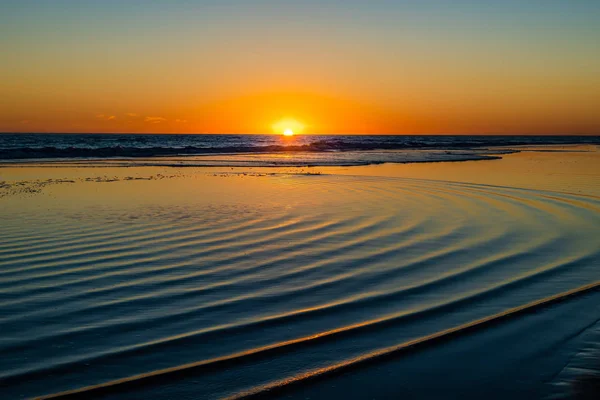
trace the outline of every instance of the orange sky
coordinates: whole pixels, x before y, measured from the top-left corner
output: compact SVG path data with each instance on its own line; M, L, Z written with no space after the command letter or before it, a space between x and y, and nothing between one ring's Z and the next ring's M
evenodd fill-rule
M26 132L271 133L275 123L282 119L295 120L304 127L303 133L434 134L600 134L600 53L597 49L599 7L595 1L573 4L546 2L543 8L521 2L458 1L450 8L447 2L407 2L307 1L301 4L269 1L180 1L151 3L143 11L129 3L58 0L52 6L28 1L11 3L0 18L0 54L0 131Z

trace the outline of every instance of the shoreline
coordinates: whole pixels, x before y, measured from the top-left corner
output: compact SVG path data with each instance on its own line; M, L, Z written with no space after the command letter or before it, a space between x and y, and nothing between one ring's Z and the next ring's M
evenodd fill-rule
M247 177L298 175L302 176L347 175L413 178L510 186L600 196L600 145L554 146L525 146L517 151L513 150L494 158L457 160L398 162L392 162L358 165L295 165L291 166L263 165L199 165L128 163L120 164L118 160L87 160L46 162L0 163L0 196L7 196L9 191L16 185L27 187L43 187L60 183L133 181L142 180L149 181L168 178L200 176L230 176Z

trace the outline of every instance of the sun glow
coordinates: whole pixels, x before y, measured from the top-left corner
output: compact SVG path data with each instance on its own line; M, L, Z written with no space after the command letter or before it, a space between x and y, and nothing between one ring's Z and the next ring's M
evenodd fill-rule
M305 127L304 124L295 119L289 118L285 118L278 121L272 125L272 130L273 128L274 133L279 134L286 136L293 136L302 133Z

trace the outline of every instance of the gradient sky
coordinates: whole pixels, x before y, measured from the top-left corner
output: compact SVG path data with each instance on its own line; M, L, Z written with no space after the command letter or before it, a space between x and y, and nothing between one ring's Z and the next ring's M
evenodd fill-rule
M304 126L305 133L488 134L600 134L600 0L472 0L395 0L295 0L213 0L118 0L91 1L81 0L1 0L0 5L0 132L132 132L271 133L283 118Z

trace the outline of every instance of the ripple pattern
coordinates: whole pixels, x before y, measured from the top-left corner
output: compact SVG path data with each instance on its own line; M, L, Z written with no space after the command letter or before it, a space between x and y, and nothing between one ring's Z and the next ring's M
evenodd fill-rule
M600 277L600 199L590 196L492 186L412 179L340 176L271 176L256 178L260 193L251 185L236 187L238 201L227 200L219 190L235 181L204 189L205 196L143 201L138 207L124 207L116 199L71 210L26 213L7 208L1 211L0 274L0 353L0 390L10 398L44 396L115 381L137 382L141 385L157 385L154 394L160 399L162 371L194 371L169 378L168 386L191 379L194 384L185 388L199 398L237 397L311 376L314 371L329 370L355 359L370 359L392 349L581 287L593 286ZM111 394L127 398L130 387Z

